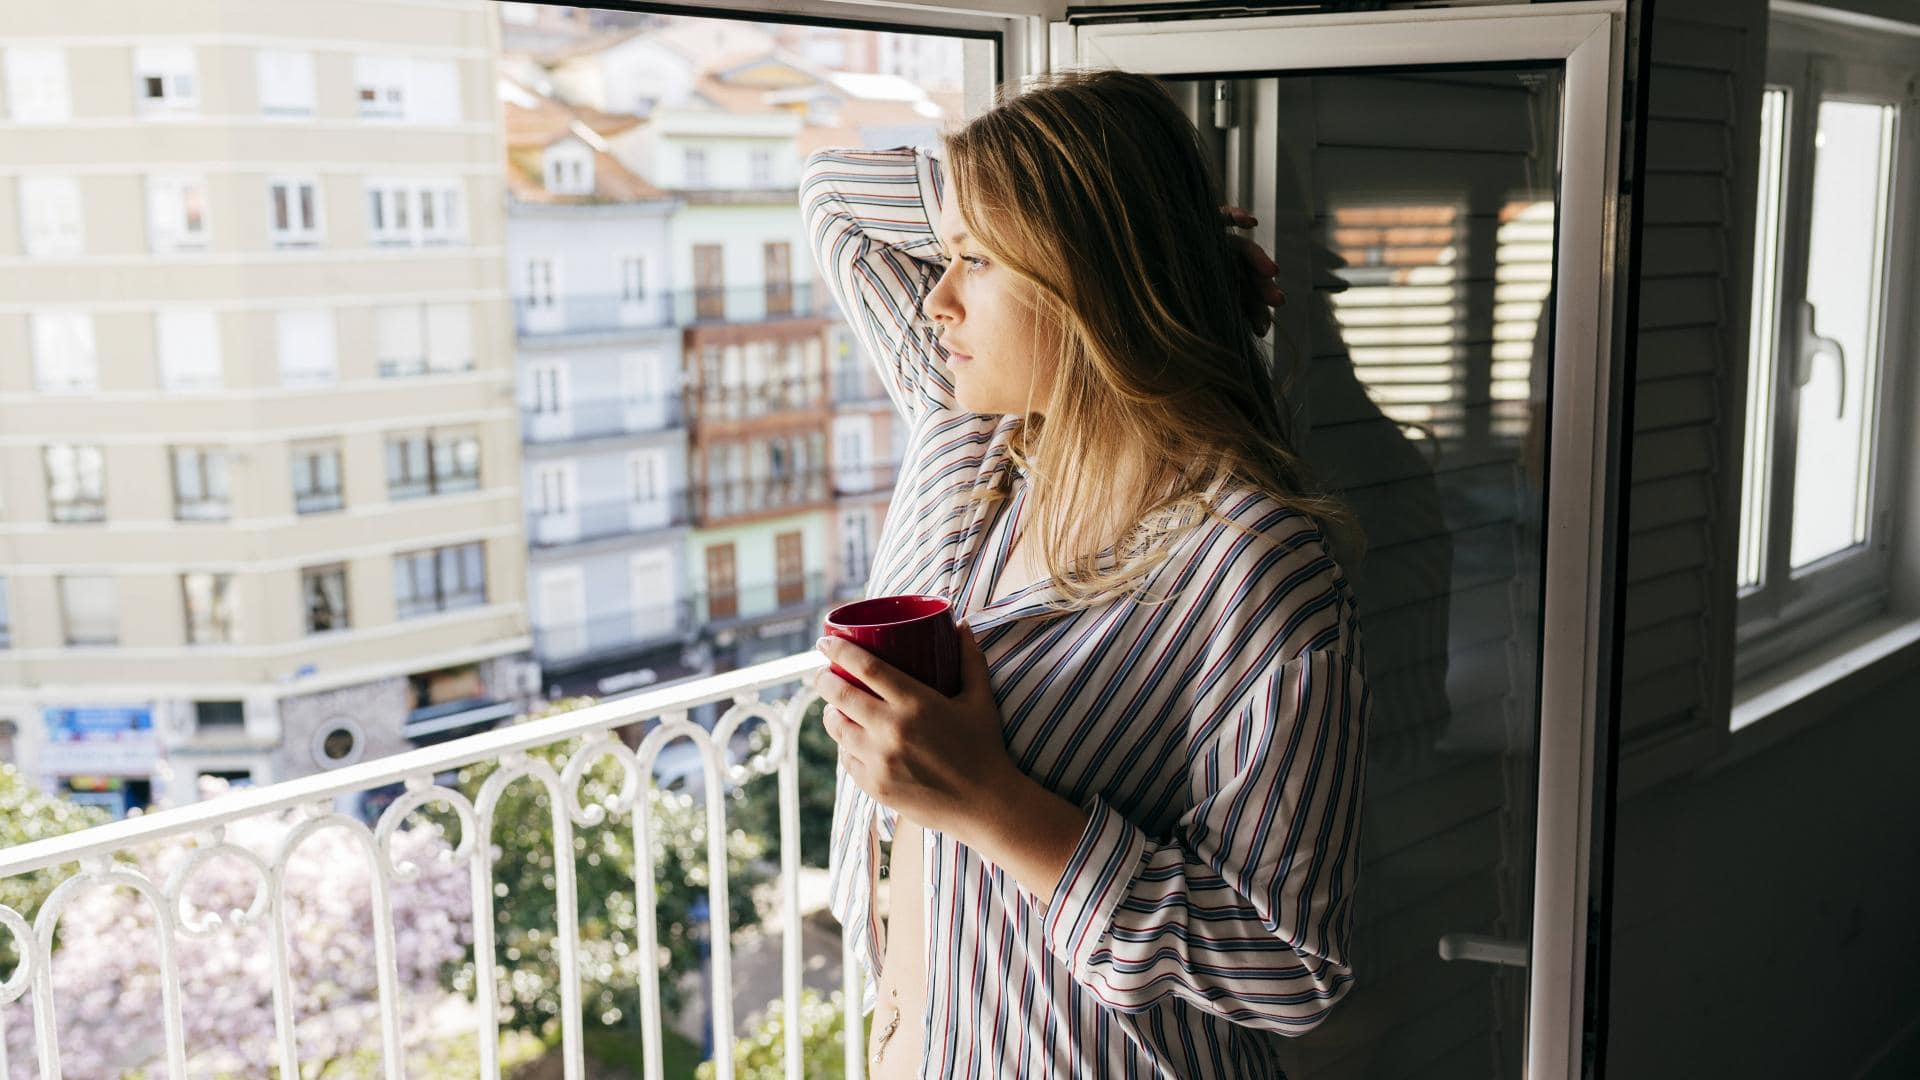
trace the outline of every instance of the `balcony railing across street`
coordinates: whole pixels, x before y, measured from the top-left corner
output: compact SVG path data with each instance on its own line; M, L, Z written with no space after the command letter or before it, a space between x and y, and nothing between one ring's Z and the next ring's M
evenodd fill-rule
M295 1036L286 889L288 863L302 840L320 830L343 829L355 836L370 863L383 1075L390 1080L404 1077L392 887L418 871L394 860L392 842L410 816L432 804L458 819L459 841L444 858L469 870L473 911L476 1031L482 1078L500 1077L495 914L493 835L499 799L508 785L524 778L545 788L552 807L564 1077L581 1080L585 1069L577 883L572 830L631 818L642 956L658 951L652 809L644 789L665 746L689 738L701 754L705 797L709 910L725 921L728 904L726 789L767 773L777 773L782 911L782 991L787 1017L798 1016L802 975L797 734L814 694L806 680L824 661L810 652L335 770L0 850L0 881L49 867L78 865L78 871L52 890L33 918L0 904L0 926L13 938L22 959L0 988L0 1006L31 993L35 1054L43 1080L61 1080L61 1052L51 960L62 914L80 893L97 888L130 888L155 911L157 939L144 932L116 947L156 951L163 995L165 1076L185 1080L187 1072L183 1001L177 943L224 926L265 927L271 951L275 1057L282 1077L302 1076ZM259 885L247 910L224 917L182 904L200 868L221 857L248 863ZM729 926L711 933L713 1062L721 1080L733 1078L733 973ZM849 937L842 944L845 1076L863 1077L862 978ZM293 809L307 814L269 859L224 838L225 824ZM156 840L192 838L196 848L167 881L155 881L120 857ZM656 967L638 984L648 1080L661 1078L661 989ZM371 826L333 809L334 799L396 784L406 787ZM484 760L498 763L472 801L433 778ZM606 760L616 764L622 783L605 803L581 804L582 781ZM734 736L756 720L769 728L769 748L744 762L730 760ZM786 1077L800 1080L801 1025L789 1022L783 1030ZM711 702L731 703L710 733L687 718L691 709ZM614 730L655 718L660 722L631 750ZM529 751L581 738L577 750L555 763ZM770 703L759 700L763 689L800 688ZM9 1075L4 1032L0 1030L0 1076Z
M576 294L522 295L514 298L516 331L527 338L551 335L607 333L721 322L745 322L802 317L832 317L840 311L829 290L804 282L729 287L656 290L638 298L607 294Z

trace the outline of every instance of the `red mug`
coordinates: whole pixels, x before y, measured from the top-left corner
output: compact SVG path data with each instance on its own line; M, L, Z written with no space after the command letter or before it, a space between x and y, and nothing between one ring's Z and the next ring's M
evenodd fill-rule
M928 595L898 595L869 598L844 604L829 611L824 622L824 633L851 641L896 668L950 697L960 692L961 678L958 630L946 598ZM830 664L833 673L871 694L871 689L837 665Z

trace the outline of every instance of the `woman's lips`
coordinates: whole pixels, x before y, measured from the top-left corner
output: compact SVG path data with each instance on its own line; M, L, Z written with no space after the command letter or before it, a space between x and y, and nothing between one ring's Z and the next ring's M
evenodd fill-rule
M971 355L954 350L948 349L948 355L950 360L954 360L967 361L973 358Z

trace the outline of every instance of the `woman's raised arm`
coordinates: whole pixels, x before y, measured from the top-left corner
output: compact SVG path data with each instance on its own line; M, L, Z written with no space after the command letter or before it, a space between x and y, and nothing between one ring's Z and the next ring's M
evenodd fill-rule
M827 148L812 153L803 165L799 195L815 258L825 282L843 310L899 412L911 422L932 408L953 408L953 388L943 349L933 338L930 324L922 317L921 303L947 265L934 228L946 190L944 169L936 157L908 146L881 150Z

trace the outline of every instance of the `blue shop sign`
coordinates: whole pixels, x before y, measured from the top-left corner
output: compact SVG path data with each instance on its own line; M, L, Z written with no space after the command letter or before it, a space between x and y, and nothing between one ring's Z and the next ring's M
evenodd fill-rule
M152 709L148 706L106 706L102 707L50 707L43 710L49 741L68 742L123 739L128 737L147 738L153 735Z

